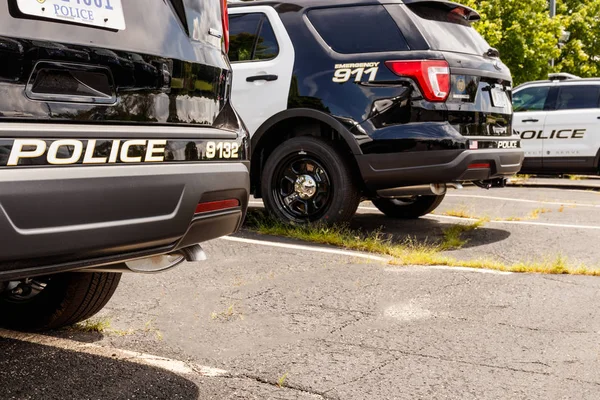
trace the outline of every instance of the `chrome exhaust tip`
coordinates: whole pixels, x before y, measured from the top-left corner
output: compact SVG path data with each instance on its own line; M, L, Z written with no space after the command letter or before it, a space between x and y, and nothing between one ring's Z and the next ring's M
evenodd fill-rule
M159 255L141 259L126 261L124 264L130 271L138 273L155 273L164 271L174 267L185 261L184 255L180 253L173 253L171 254Z
M384 198L397 198L413 196L420 195L435 195L439 196L445 194L447 189L446 184L442 183L437 183L435 184L430 184L411 186L400 187L380 190L376 192L378 196Z
M80 270L86 272L110 272L121 273L125 272L146 273L159 273L170 269L180 264L185 261L203 261L208 259L200 244L195 245L179 249L172 253L159 255L126 261L118 264L102 266L93 268L89 268Z
M454 189L461 190L463 189L463 185L460 183L455 182L451 182L446 184L448 188L452 188Z
M203 261L207 260L207 255L199 244L197 244L192 246L186 247L178 250L185 258L186 261Z

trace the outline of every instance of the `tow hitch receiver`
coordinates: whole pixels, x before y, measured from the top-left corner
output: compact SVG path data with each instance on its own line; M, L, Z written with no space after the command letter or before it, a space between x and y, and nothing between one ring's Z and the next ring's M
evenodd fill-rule
M496 178L498 179L494 179L482 181L475 181L472 183L479 187L484 189L497 188L502 188L506 186L506 179L504 178Z

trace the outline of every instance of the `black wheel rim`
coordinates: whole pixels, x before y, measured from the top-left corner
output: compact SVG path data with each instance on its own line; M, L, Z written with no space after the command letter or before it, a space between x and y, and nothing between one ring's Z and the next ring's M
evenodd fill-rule
M0 294L0 298L1 298L8 302L15 303L23 303L31 301L35 297L39 295L46 288L50 278L38 278L36 279L27 279L20 281L8 282L7 290Z
M333 186L329 174L321 162L315 156L301 152L304 154L294 154L283 159L277 166L275 170L272 192L276 205L286 218L295 222L309 222L319 220L327 211L332 201Z

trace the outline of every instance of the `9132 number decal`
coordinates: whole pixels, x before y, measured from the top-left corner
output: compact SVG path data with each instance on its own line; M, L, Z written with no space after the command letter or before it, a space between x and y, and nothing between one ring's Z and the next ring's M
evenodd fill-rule
M208 159L237 159L239 156L239 144L236 142L217 142L211 141L206 143L206 147L205 156Z
M336 64L334 74L332 81L338 83L344 83L352 79L356 82L362 82L364 76L368 82L374 81L377 75L379 62L367 62L365 63L358 63Z

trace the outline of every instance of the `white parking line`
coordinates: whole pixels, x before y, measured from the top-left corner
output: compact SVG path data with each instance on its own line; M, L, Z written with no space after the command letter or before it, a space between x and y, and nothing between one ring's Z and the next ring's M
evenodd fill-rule
M258 245L291 249L295 250L315 252L331 254L351 257L355 257L382 262L387 262L392 258L372 255L358 252L334 249L316 246L300 245L285 243L263 240L259 240L228 236L220 238L220 239L231 241Z
M504 224L536 226L558 228L562 228L596 230L600 230L600 226L579 225L569 224L561 224L549 223L526 221L498 221L493 220L489 221L485 221L484 224ZM438 215L428 215L423 218L432 219L449 219L459 221L478 221L478 219L470 218L463 218L450 216Z
M506 224L534 226L557 228L581 229L594 230L600 230L600 226L579 225L571 224L564 224L548 223L528 221L496 221L493 220L489 221L485 221L485 224ZM470 218L465 218L441 215L430 214L423 217L427 219L444 220L451 220L467 222L473 222L478 221L478 219ZM360 206L357 208L360 210L375 211L380 212L376 207ZM263 203L258 201L250 201L250 205L263 205Z
M505 271L490 270L486 269L481 269L465 267L459 267L437 266L419 266L419 268L427 269L440 270L448 270L466 272L473 272L486 274L503 275L510 275L514 274L513 272ZM406 267L397 267L395 268L386 268L385 271L392 272L397 272L401 270L401 268L408 268Z
M30 333L23 333L0 329L0 337L72 351L129 362L160 368L181 375L196 375L204 377L211 377L230 376L229 372L224 370L180 361L143 353L101 346L90 343L83 343L72 340Z
M521 199L501 197L489 196L474 195L452 194L447 194L446 197L467 198L471 198L486 199L507 201L527 203L532 203L552 205L565 206L585 207L600 208L600 204L580 203L559 202L553 201L534 200L526 199Z
M586 229L595 230L600 230L600 226L579 225L571 224L562 224L548 223L528 221L497 221L491 220L489 221L485 221L485 224L508 224L519 225L538 226L558 228ZM451 216L430 214L423 217L427 219L444 220L451 220L469 222L473 222L478 221L478 219L472 218L464 218ZM376 211L380 212L376 207L359 206L359 209L365 210Z
M260 240L243 238L237 237L227 236L219 238L222 240L265 246L284 248L296 250L332 254L369 259L370 260L388 263L393 258L389 257L384 257L368 254L350 251L331 249L315 246L290 244L286 243L274 242L266 240ZM484 269L480 269L464 267L434 266L414 266L420 269L427 269L472 272L487 274L508 275L513 274L510 272L499 271ZM387 271L398 271L402 268L411 268L410 264L402 267L384 269Z

